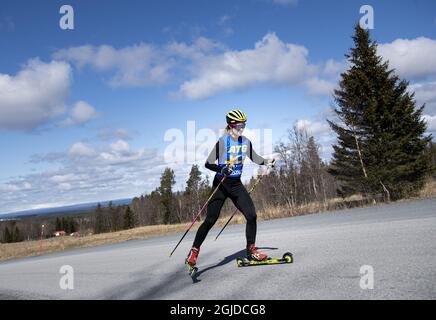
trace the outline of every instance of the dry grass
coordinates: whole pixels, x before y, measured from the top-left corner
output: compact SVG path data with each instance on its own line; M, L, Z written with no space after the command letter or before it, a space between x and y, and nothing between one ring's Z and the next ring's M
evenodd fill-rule
M424 187L420 192L418 198L427 198L436 197L436 180L432 179L428 181L427 181Z
M313 202L295 207L291 208L283 206L280 206L267 208L259 212L259 220L268 220L287 217L298 216L323 212L327 211L344 209L352 207L362 207L369 204L365 200L363 196L359 195L354 195L345 199L339 198L330 199L325 202Z
M98 234L79 237L73 236L66 236L44 239L42 243L43 254L63 251L76 248L84 248L110 244L119 243L131 240L143 239L182 232L186 231L189 224L183 223L184 224L163 225L145 226L132 229L115 232ZM22 257L35 256L40 255L40 246L41 244L39 240L34 240L15 243L0 244L0 261L13 259ZM218 220L217 225L224 225L228 218L223 218ZM190 230L197 230L200 225L198 222Z
M43 241L43 253L57 252L75 248L83 248L122 242L130 240L150 238L161 235L174 233L186 230L186 224L180 224L176 225L161 225L140 227L128 230L119 231L119 232L106 233L77 237L67 236L45 239ZM6 260L20 257L40 255L40 241L24 241L24 242L5 244L0 244L0 260Z
M138 239L143 239L176 233L185 231L188 224L146 226L117 232L99 234L80 237L73 237L67 236L47 239L43 240L43 254L62 251L77 248L83 248L116 243ZM345 199L339 198L331 199L326 202L315 202L297 207L291 209L287 207L275 207L267 208L258 212L258 220L268 220L280 218L310 214L332 210L337 210L355 207L362 207L370 205L361 195L356 195ZM40 249L40 241L23 241L25 242L6 244L0 244L0 260L8 260L21 257L34 256L39 255ZM429 180L417 198L425 198L436 197L436 180ZM236 214L231 223L234 224L241 224L245 223L245 218L240 214ZM216 226L223 226L230 217L223 217L217 221ZM197 222L191 230L197 230L200 224Z

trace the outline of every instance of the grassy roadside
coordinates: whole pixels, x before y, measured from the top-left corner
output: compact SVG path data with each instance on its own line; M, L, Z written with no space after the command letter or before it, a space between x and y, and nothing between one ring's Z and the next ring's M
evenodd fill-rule
M111 244L138 239L143 239L176 233L185 231L187 227L187 223L182 224L146 226L117 232L98 234L81 237L73 237L67 236L47 239L43 240L43 253L60 252L71 249L92 247L107 244ZM326 202L316 202L290 209L285 207L275 207L259 210L258 215L259 221L316 213L326 211L345 209L352 207L360 207L369 206L361 196L355 196L345 199L339 198L331 199ZM0 261L13 259L22 257L35 256L39 255L40 249L40 241L24 241L24 242L5 244L0 244ZM436 180L431 180L425 185L419 196L401 201L415 199L436 197ZM245 219L241 214L237 214L232 221L232 224L238 224L245 223ZM216 226L223 226L229 217L225 217L218 220ZM201 224L197 223L192 230L196 230Z

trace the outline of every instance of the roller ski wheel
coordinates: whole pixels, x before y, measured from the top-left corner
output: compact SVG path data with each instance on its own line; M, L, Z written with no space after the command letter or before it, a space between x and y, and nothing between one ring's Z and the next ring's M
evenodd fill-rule
M245 263L243 258L240 258L236 259L236 260L238 267L243 267Z
M195 278L198 272L198 268L196 267L190 267L189 274L192 278Z
M263 265L284 264L288 264L293 263L294 259L292 253L288 252L284 254L282 258L274 258L268 257L267 259L260 261L254 260L250 260L246 258L237 258L236 261L238 267L254 266L259 265Z
M286 263L292 263L293 261L293 257L292 253L288 252L284 254L282 259L286 261Z
M198 271L198 268L195 266L190 265L187 261L185 261L185 265L186 265L188 270L188 274L193 278L195 277Z

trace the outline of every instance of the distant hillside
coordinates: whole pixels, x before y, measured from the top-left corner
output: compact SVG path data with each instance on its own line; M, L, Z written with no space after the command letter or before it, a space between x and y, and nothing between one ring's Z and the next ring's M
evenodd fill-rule
M53 208L49 208L29 210L13 212L2 214L0 214L0 220L6 220L30 216L55 215L61 214L65 213L65 214L73 212L77 213L83 211L83 212L93 210L99 202L103 207L107 207L110 201L112 201L113 205L129 205L133 199L129 198L127 199L122 199L105 201L88 203L66 206Z

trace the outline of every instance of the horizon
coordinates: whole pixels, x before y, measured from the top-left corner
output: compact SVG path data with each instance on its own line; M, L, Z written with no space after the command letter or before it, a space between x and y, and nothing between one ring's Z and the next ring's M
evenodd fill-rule
M115 199L96 201L97 202L76 203L72 204L67 204L59 206L51 206L36 208L26 210L22 210L10 212L4 212L0 213L0 220L3 216L17 214L22 214L26 213L37 212L46 210L50 210L65 209L71 207L84 206L89 205L89 206L97 204L101 204L104 208L106 204L106 203L115 202L125 201L127 200L131 200L135 197L131 198ZM59 211L62 212L64 211Z

